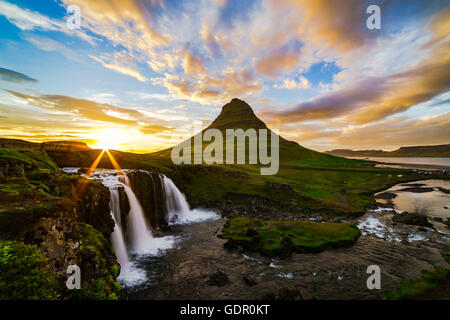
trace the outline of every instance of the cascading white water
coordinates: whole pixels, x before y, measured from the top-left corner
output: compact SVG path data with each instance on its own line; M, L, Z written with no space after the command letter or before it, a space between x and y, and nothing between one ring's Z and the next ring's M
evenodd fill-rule
M135 284L141 282L144 278L142 271L136 269L133 263L129 259L124 239L123 234L121 223L120 200L119 196L119 192L117 187L110 187L110 196L111 194L110 202L111 216L115 223L114 230L111 236L112 245L114 250L116 254L117 260L121 266L120 273L118 280L127 284Z
M130 209L128 221L130 241L130 249L135 253L146 253L153 239L153 235L146 222L144 217L144 213L142 208L134 192L132 191L128 177L125 174L118 179L123 183L125 192L126 192L129 201Z
M163 175L162 179L163 183L166 200L167 217L169 222L182 221L186 219L190 211L189 205L186 200L184 196L171 179Z
M169 236L154 238L150 229L146 222L143 210L136 196L131 187L128 177L124 175L119 178L122 183L130 204L130 209L128 221L128 233L130 240L130 250L134 253L144 255L154 255L158 254L162 251L172 248L174 243L174 236Z
M177 187L172 180L164 175L162 175L163 188L165 193L167 214L167 219L169 224L174 224L193 223L208 220L218 219L220 217L216 213L208 210L196 209L190 210L189 205L185 197L182 193Z
M114 222L118 225L119 229L122 229L121 224L121 218L120 203L120 199L119 192L117 187L111 187L110 190L110 206L111 212L113 216Z

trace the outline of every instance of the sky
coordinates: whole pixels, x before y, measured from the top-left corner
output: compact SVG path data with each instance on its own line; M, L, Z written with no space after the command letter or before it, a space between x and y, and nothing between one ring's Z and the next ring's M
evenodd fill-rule
M437 0L313 0L184 0L42 0L0 1L0 136L31 141L73 140L85 142L94 147L106 139L116 149L135 152L149 152L170 147L192 135L194 124L201 121L205 127L219 114L222 106L235 97L246 100L262 120L286 138L314 150L323 151L341 148L393 150L401 146L450 144L450 2ZM366 11L369 4L380 7L381 29L368 29L366 22L370 15ZM80 29L69 28L66 21L74 17L68 8L74 5L80 9Z

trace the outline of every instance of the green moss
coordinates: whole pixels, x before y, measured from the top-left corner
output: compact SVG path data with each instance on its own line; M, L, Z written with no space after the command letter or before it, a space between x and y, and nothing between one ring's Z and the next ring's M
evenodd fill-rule
M383 298L386 300L402 300L417 299L421 300L426 299L432 299L434 300L439 299L450 300L450 270L440 267L436 267L434 272L422 270L422 278L415 280L407 278L402 280L398 285L396 290L385 294Z
M229 240L227 245L234 246L238 245L247 250L258 251L265 255L274 256L287 256L294 252L300 253L315 252L319 252L327 249L351 245L356 241L360 234L359 230L355 225L347 223L321 223L306 221L262 221L254 218L242 217L229 219L223 230L221 237Z
M82 255L90 256L95 255L100 263L100 269L99 276L92 283L82 282L81 289L74 291L73 297L74 299L103 300L117 300L121 290L120 282L119 284L115 279L119 272L119 268L117 264L110 265L107 259L105 258L111 250L108 240L98 231L90 225L82 223L80 225L80 229L82 233L82 243L80 247L80 254Z
M445 259L448 264L450 264L450 253L441 253L442 257Z
M51 216L55 211L58 205L53 203L54 204L41 204L32 208L26 209L9 210L7 209L2 210L0 217L0 235L14 235L20 231L23 227L31 223L36 222L39 218Z
M0 164L9 163L9 164L22 163L27 165L31 165L37 168L43 169L56 170L57 168L56 164L48 157L46 153L40 151L26 150L17 150L4 148L0 148Z
M44 267L46 260L39 252L35 245L28 245L14 241L0 241L0 300L11 299L58 299L59 295L56 290L57 286L56 280L53 274L47 271Z
M45 196L49 195L44 191L49 189L47 188L41 188L44 186L38 186L34 185L24 178L8 178L3 181L0 185L0 192L2 192L9 196L17 197L18 196Z

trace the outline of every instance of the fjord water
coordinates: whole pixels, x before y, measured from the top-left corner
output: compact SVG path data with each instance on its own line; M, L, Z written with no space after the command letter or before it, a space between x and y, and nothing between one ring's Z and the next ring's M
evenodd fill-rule
M450 181L444 180L430 179L432 180L425 180L415 181L411 183L406 183L398 184L382 192L394 193L396 196L392 201L395 209L402 211L425 214L430 218L430 220L437 230L448 234L448 228L441 222L437 222L436 217L440 221L447 221L450 217L450 197L448 193L450 189ZM415 192L414 187L419 191L422 189L427 192ZM412 190L406 188L409 188L413 187Z
M403 165L404 167L408 167L408 165L412 165L420 167L420 165L430 166L445 167L450 167L450 158L446 157L346 157L352 159L367 160L374 161L383 163L398 164L396 167Z

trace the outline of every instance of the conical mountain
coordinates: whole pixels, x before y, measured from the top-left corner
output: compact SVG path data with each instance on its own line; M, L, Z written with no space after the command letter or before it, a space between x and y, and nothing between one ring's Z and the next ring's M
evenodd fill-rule
M221 112L215 120L206 128L202 132L209 129L219 129L225 134L226 129L241 129L246 130L252 128L256 130L263 129L268 129L268 142L270 146L270 135L271 131L262 120L257 117L249 104L242 100L235 98L233 98L230 102L224 105ZM302 147L296 142L287 140L280 136L279 137L280 162L294 162L307 160L313 160L317 159L331 161L338 158L337 157L315 151ZM166 155L170 154L173 148L170 148L157 153L161 155ZM194 137L191 137L183 142L190 140L192 141ZM204 146L210 143L208 142L204 142Z
M213 128L221 130L230 129L241 128L245 130L250 128L257 129L268 129L264 122L259 119L251 108L245 101L235 98L228 103L222 107L222 111L215 120L211 123L209 127L205 129Z

